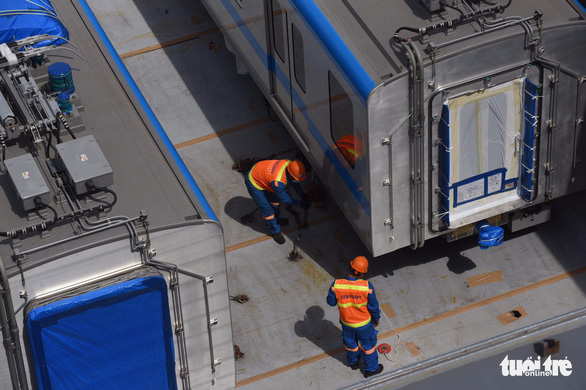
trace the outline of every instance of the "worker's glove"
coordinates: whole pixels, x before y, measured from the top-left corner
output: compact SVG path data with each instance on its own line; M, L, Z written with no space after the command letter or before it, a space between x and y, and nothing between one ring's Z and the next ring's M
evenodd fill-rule
M311 202L307 199L302 199L300 203L300 207L306 210L311 206Z
M373 321L374 327L377 327L379 325L379 321Z

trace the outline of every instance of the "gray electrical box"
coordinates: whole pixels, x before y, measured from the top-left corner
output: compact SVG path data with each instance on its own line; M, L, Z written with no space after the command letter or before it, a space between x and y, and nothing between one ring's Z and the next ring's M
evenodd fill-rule
M442 7L440 3L440 0L421 0L423 4L427 7L429 11L434 12L439 11L443 8Z
M50 191L32 155L24 155L8 159L4 163L10 178L16 190L24 210L30 210L38 207L33 200L38 196L43 203L49 204L51 200L50 197Z
M61 143L56 145L59 155L64 164L67 173L74 186L76 194L80 195L89 191L85 184L91 179L96 187L106 187L113 184L113 173L111 167L93 136L89 135L84 137Z

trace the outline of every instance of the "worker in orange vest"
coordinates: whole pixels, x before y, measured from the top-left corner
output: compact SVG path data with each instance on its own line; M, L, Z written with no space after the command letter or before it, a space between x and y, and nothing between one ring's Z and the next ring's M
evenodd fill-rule
M356 160L362 156L362 144L359 138L353 135L346 135L339 139L336 143L336 145L342 154L346 159L353 168Z
M281 231L281 225L286 225L289 221L285 218L280 218L280 207L281 203L294 205L307 209L310 205L307 195L299 183L307 177L304 164L299 161L283 160L266 160L261 161L254 165L245 178L245 183L250 195L257 205L275 241L279 244L285 244L285 239ZM301 200L291 198L285 189L289 183L301 198Z
M370 282L362 279L368 270L368 261L364 256L359 256L350 262L349 274L347 278L335 280L331 286L326 301L331 306L338 306L343 333L343 343L346 350L348 364L354 370L358 369L360 357L364 360L364 378L383 372L383 365L378 363L378 354L376 348L378 331L374 328L379 324L380 314L379 302L376 297L374 288Z

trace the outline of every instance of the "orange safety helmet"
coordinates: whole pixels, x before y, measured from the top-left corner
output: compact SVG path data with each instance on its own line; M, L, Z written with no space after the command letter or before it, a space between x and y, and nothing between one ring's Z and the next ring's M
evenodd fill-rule
M300 182L306 179L306 172L305 167L303 163L299 161L293 161L287 166L287 170L294 180Z
M363 256L358 256L353 260L351 261L350 266L356 271L360 273L364 274L367 272L369 263L367 259Z

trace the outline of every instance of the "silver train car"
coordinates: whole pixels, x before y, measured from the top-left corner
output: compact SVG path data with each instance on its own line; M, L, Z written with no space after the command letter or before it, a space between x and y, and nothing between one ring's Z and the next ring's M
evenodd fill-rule
M85 1L56 0L37 4L41 9L24 12L33 2L22 1L22 8L0 12L0 28L7 40L0 42L0 138L2 158L0 165L0 293L0 329L4 346L0 358L0 389L123 389L230 388L235 386L234 357L228 295L223 229ZM55 22L57 30L30 30L30 25L40 29ZM14 15L36 18L19 24Z
M550 219L549 201L585 188L584 157L584 117L586 113L586 30L584 1L572 0L367 1L363 2L312 0L202 0L224 35L227 47L235 54L238 72L252 76L366 246L375 257L407 246L414 249L423 246L426 240L442 235L451 240L477 233L476 224L482 220L494 225L509 225L515 231Z

